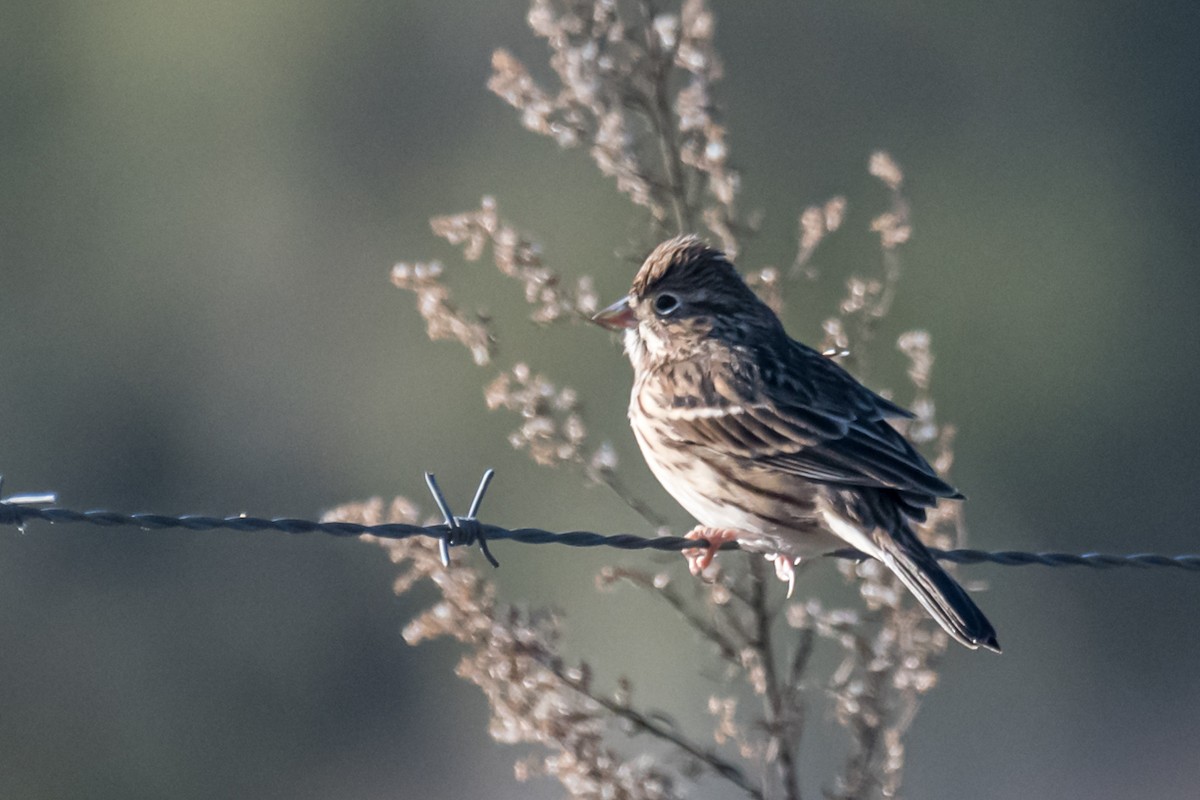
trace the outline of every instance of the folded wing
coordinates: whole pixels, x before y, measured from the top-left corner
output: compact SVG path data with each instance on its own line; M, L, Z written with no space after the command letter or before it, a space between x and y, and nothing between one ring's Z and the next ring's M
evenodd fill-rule
M940 478L910 443L886 420L913 415L863 386L834 362L789 338L782 352L760 352L757 359L746 359L746 352L728 360L712 362L712 374L705 376L698 397L672 397L670 406L660 411L676 421L672 427L682 442L741 457L818 483L897 490L907 503L917 507L932 506L938 497L962 497L955 489Z

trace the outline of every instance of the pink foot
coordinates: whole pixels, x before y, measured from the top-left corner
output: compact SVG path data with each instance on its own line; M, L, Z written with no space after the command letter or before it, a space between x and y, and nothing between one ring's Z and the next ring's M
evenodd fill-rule
M702 526L697 526L686 534L684 538L691 539L703 539L709 541L709 546L705 548L693 548L683 551L692 575L698 576L710 566L717 552L724 543L737 541L740 532L730 529L711 528Z

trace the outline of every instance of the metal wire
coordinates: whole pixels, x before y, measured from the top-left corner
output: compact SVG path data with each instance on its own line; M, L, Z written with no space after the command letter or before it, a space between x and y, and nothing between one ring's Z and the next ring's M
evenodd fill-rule
M447 522L430 526L395 523L368 525L345 522L322 522L292 518L218 517L199 515L168 515L145 513L123 513L104 510L78 511L46 505L57 501L53 493L17 495L0 500L0 526L15 526L24 530L31 521L85 524L103 527L135 527L147 530L182 529L190 531L230 530L241 532L273 531L291 534L319 533L350 538L367 534L381 538L402 539L417 536L431 536L440 539L444 562L448 564L450 547L478 544L489 563L499 566L487 547L488 541L507 540L528 544L556 543L573 547L611 547L628 550L680 551L709 545L707 540L678 537L649 538L628 534L600 534L588 531L553 532L535 528L508 529L478 521L479 506L494 472L487 470L466 517L455 517L432 475L427 474L427 485ZM946 550L930 548L936 559L959 564L991 563L1006 566L1086 567L1094 569L1133 568L1172 568L1200 572L1200 555L1169 556L1147 553L1120 555L1097 553L1071 554L966 549ZM870 557L852 548L829 552L828 557L862 560ZM739 549L735 543L726 543L721 550Z

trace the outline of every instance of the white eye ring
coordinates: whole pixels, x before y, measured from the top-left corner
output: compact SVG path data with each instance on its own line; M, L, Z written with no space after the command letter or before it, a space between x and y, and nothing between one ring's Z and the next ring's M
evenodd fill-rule
M680 305L680 300L676 295L664 292L657 295L653 302L654 311L658 314L664 316L670 315L678 309Z

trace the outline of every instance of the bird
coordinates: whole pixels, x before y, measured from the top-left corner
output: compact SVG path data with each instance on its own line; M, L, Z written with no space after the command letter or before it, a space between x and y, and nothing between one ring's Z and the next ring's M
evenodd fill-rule
M886 565L951 637L968 648L1001 651L993 626L969 595L938 563L913 529L940 500L960 500L964 497L938 474L889 420L912 418L914 414L867 388L832 359L790 337L775 312L751 290L725 255L691 234L661 242L643 262L627 295L594 315L591 321L623 334L624 349L635 371L628 415L635 438L651 472L674 499L699 522L687 538L708 540L709 546L688 555L693 574L706 569L722 543L736 540L743 549L765 553L791 588L799 560L849 545Z

